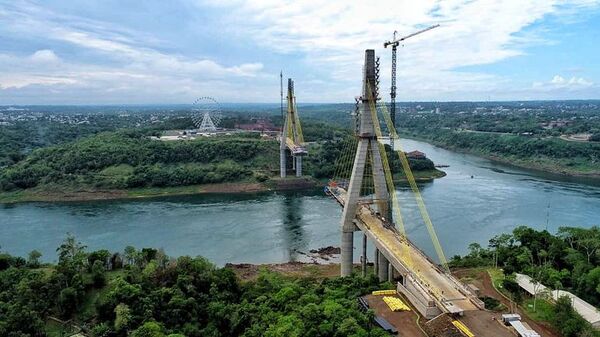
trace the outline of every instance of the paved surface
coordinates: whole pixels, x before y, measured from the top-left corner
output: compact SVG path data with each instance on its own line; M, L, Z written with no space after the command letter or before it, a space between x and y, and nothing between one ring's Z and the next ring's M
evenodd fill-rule
M440 271L435 264L430 261L425 254L407 240L402 238L395 232L385 227L383 221L372 213L369 205L360 205L357 209L357 219L359 219L359 228L375 241L379 245L383 252L390 252L393 256L386 256L390 262L397 267L400 266L411 271L422 286L431 296L437 300L439 305L445 308L449 312L460 312L480 309L467 297L467 293L460 289L457 281ZM333 195L340 204L344 205L346 192L339 187Z
M394 256L387 256L391 263L396 265L400 264L412 271L423 286L429 293L446 307L456 307L460 311L479 310L458 287L456 283L444 273L440 272L438 268L419 250L413 245L407 241L402 239L397 233L384 227L382 221L377 217L371 214L370 209L366 206L362 206L357 211L357 216L364 224L366 228L360 228L366 232L370 232L380 244L384 246Z
M459 319L477 336L510 337L515 337L512 331L506 327L501 322L501 314L481 310L479 311L465 312L463 317Z

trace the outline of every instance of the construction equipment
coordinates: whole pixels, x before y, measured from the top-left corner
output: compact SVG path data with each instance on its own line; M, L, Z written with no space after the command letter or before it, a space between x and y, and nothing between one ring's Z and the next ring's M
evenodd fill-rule
M391 90L390 94L391 98L390 107L390 113L393 126L395 129L396 123L396 86L397 48L402 41L438 27L441 25L437 24L424 29L400 38L396 38L397 31L394 31L393 35L393 39L384 43L384 49L391 45L392 49L392 62L391 85ZM394 139L390 138L390 147L394 148L393 140Z

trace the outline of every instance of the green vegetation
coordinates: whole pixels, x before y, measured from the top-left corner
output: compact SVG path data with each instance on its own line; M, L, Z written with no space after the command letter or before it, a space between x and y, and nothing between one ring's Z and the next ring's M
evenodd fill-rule
M46 265L38 269L22 258L0 253L0 336L14 337L31 336L59 336L66 328L50 317L68 320L93 337L146 336L169 337L232 336L386 336L384 330L371 326L372 312L360 312L356 298L380 287L375 277L364 279L356 276L329 279L299 278L263 271L256 280L241 282L231 269L216 267L203 258L182 257L175 259L167 257L163 251L149 248L138 250L132 247L126 247L123 253L111 253L105 250L90 252L70 235L57 250L59 261L57 265Z
M510 134L496 134L443 130L438 130L434 132L418 130L412 130L412 135L438 145L456 150L465 151L525 167L544 170L550 172L596 176L600 174L600 143L571 142L556 138L542 138Z
M98 188L119 189L139 187L155 187L180 186L252 179L254 171L274 171L277 164L278 147L275 142L262 140L254 136L210 138L184 142L162 142L149 139L145 133L123 131L114 133L103 133L72 143L36 150L24 160L4 170L0 176L0 189L7 191L37 187L42 185L83 186L90 186Z
M427 110L436 108L425 103L420 111L413 111L400 115L396 123L402 135L421 139L449 149L463 151L524 167L564 174L594 176L600 176L600 143L594 142L600 133L600 121L597 117L598 106L571 102L567 104L546 104L539 102L531 102L519 104L515 102L503 102L502 107L492 103L443 103L443 113L433 113ZM592 135L592 142L569 141L559 137L562 135L570 135L587 133Z
M522 306L532 318L552 323L565 337L586 336L599 336L592 334L592 327L571 308L569 299L559 299L555 305L540 299L528 299L512 276L515 272L527 274L535 281L550 288L570 291L595 306L600 306L600 228L596 227L589 228L561 227L555 236L546 231L539 231L523 226L515 228L512 234L504 234L498 235L489 240L488 249L476 243L469 245L470 253L464 257L454 256L450 264L455 267L466 267L497 266L503 269L504 274L498 269L491 269L490 275L495 286Z
M224 183L266 183L279 173L279 143L273 139L262 139L258 133L239 134L184 141L160 141L149 138L157 132L150 130L122 130L114 132L104 132L72 142L34 150L30 155L14 164L0 170L0 202L11 202L29 200L52 200L63 195L77 195L84 199L99 197L98 191L108 193L104 198L118 198L174 194L186 194L202 192L200 185ZM337 157L348 143L356 140L347 131L331 130L321 136L321 141L310 144L310 153L304 162L304 173L319 179L329 179L342 163ZM436 170L430 159L409 159L417 179L430 179L443 176L443 172ZM392 154L388 146L388 154L397 179L402 179L403 173L396 154ZM321 123L309 123L308 129L315 133L311 137L319 139L316 134L326 127ZM347 135L343 138L328 139L341 135Z
M355 153L354 150L358 144L356 138L347 133L345 137L339 140L323 142L310 147L309 159L306 165L307 171L314 177L318 179L329 179L333 177L350 177L352 168L351 163L353 162ZM443 177L445 173L436 169L434 164L429 158L408 158L409 165L417 180L430 180L436 178ZM392 151L390 145L385 145L385 148L391 169L394 174L394 180L399 181L407 180L404 172L398 154Z

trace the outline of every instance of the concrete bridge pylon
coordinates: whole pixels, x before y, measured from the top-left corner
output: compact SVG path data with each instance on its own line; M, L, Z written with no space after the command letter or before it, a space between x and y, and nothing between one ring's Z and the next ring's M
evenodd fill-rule
M304 141L296 104L296 99L294 93L294 81L290 78L288 79L287 94L287 111L280 139L280 178L286 178L287 174L287 161L289 158L287 154L289 151L292 161L292 168L295 172L296 177L302 177L302 157L308 153L304 145Z
M343 211L341 224L342 228L341 259L341 275L346 276L352 274L354 233L358 229L354 222L359 202L366 201L360 195L364 177L367 169L373 171L367 173L373 177L374 197L368 197L375 205L378 212L382 215L387 216L389 212L389 195L386 183L383 164L374 124L376 122L371 109L375 105L378 98L377 86L378 78L375 54L374 50L365 50L365 62L363 72L363 86L362 95L359 100L358 115L359 120L357 133L358 141L354 162ZM388 279L388 262L384 256L378 256L380 278Z

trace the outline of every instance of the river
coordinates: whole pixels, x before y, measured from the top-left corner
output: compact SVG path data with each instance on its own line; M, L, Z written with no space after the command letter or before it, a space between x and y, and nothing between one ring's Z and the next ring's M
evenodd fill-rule
M34 248L42 252L44 261L56 261L56 248L68 233L72 233L91 250L105 248L113 251L122 251L125 246L164 248L169 256L202 255L219 265L229 262L270 263L301 259L299 252L330 245L339 246L339 223L342 209L333 201L319 190L303 192L244 194L202 195L154 199L51 203L27 203L0 205L0 250L24 257ZM470 155L452 152L419 141L402 140L404 150L421 150L436 163L450 165L445 169L447 176L421 185L422 193L444 250L447 256L465 253L470 242L479 242L484 246L492 235L510 231L518 225L526 225L540 229L547 228L552 232L565 225L587 227L600 224L600 185L596 181L561 177L515 168ZM402 213L409 237L431 256L434 251L410 189L406 186L398 186L398 192L402 207ZM360 237L356 234L357 248Z

